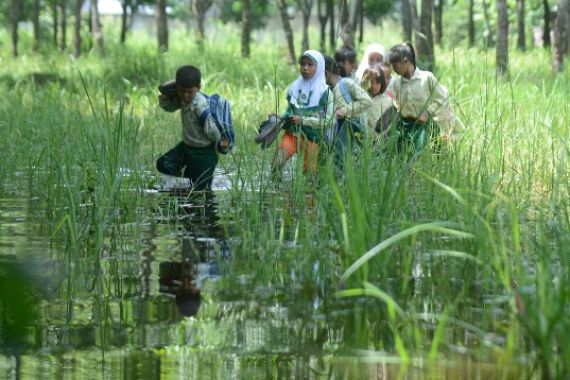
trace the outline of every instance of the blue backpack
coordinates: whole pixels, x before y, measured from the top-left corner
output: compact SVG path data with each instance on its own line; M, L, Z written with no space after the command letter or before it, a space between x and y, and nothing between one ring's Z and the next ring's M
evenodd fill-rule
M207 117L211 114L221 135L222 141L225 140L229 143L227 147L223 147L218 143L217 148L220 153L227 154L235 145L235 135L231 112L231 106L229 101L218 94L213 94L209 96L205 94L203 94L208 101L209 106L200 116L200 123L204 125Z

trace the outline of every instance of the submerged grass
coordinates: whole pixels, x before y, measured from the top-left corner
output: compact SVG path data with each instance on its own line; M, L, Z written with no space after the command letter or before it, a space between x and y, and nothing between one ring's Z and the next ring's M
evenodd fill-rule
M10 96L0 98L0 126L5 137L0 144L0 197L25 194L40 200L42 211L37 227L46 228L69 265L65 294L70 323L73 319L73 301L83 257L94 260L96 277L93 284L100 324L109 323L109 299L123 296L121 283L114 275L124 263L114 240L129 223L140 222L140 208L155 207L141 192L155 183L154 159L177 141L180 129L178 116L159 111L156 102L156 84L171 77L179 64L193 62L204 71L204 92L219 92L231 100L238 133L238 147L219 164L232 182L220 216L233 242L233 258L223 281L226 297L287 306L290 319L318 314L332 333L313 341L323 351L337 355L367 352L398 354L404 365L420 353L434 362L456 353L509 366L526 357L542 378L564 378L570 370L568 295L570 291L570 225L568 143L570 75L554 77L548 72L548 54L541 52L512 54L510 82L495 79L492 59L473 60L474 50L439 51L437 76L450 90L456 111L467 128L447 155L423 156L413 163L381 153L367 144L358 158L348 161L344 176L339 177L330 163L323 164L317 178L303 178L298 160L288 165L294 175L276 188L268 176L273 150L262 151L252 142L258 124L268 113L283 111L282 93L296 74L274 47L259 49L254 57L241 60L236 40L199 49L176 43L168 54L158 54L141 41L125 50L114 47L104 59L91 55L76 60L53 54L43 66L32 56L13 61L3 57L1 89ZM57 73L59 80L37 83L31 72ZM270 289L269 294L238 292L245 275L249 289Z

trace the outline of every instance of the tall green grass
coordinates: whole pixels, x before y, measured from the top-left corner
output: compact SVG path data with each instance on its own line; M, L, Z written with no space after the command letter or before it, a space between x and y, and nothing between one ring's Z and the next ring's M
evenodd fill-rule
M63 250L70 270L66 291L69 319L73 318L74 275L80 274L82 258L93 258L97 268L95 286L100 323L108 323L109 299L122 294L120 282L111 275L123 264L119 249L112 244L126 224L139 222L139 210L152 203L141 194L155 182L154 160L180 139L180 116L163 112L157 108L156 85L172 77L177 66L192 62L203 70L205 92L219 92L231 100L238 134L238 147L220 161L220 169L230 176L231 188L221 193L228 198L219 214L232 236L234 243L228 276L222 280L228 289L237 289L245 274L250 289L269 288L273 292L260 302L288 305L290 318L320 314L333 333L319 347L336 355L397 354L404 365L423 355L435 362L456 355L507 365L529 358L529 369L544 378L564 378L570 370L568 292L570 288L568 131L570 87L569 74L551 76L547 52L512 53L510 81L496 79L492 54L464 49L437 52L437 78L450 89L455 111L466 126L446 155L424 155L414 162L382 153L367 144L357 158L349 160L343 177L326 160L315 179L302 176L300 160L288 164L294 174L277 187L268 176L273 150L262 151L252 142L258 124L268 113L284 111L284 89L298 74L286 64L283 52L270 45L255 49L252 58L242 60L237 39L228 38L199 50L180 41L166 55L155 52L151 41L130 42L126 50L114 45L105 58L90 55L75 59L50 54L43 65L32 55L15 61L3 56L1 115L0 195L23 195L41 199L43 219L37 221ZM34 81L31 72L57 73L61 81L42 83ZM256 293L243 293L238 297L256 299Z

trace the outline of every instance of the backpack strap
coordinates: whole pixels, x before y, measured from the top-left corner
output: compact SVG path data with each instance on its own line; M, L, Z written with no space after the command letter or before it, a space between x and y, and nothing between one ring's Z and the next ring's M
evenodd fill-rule
M341 93L346 103L351 103L353 99L352 98L348 84L345 78L341 78L339 81L339 87L341 91Z
M200 114L199 119L200 124L203 128L205 125L206 120L211 114L211 105L212 97L209 96L204 93L200 92L206 99L208 103L208 107Z

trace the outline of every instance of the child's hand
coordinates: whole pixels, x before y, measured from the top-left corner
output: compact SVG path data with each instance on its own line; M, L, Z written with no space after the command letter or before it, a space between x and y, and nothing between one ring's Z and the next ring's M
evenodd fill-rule
M423 113L418 117L417 121L421 123L423 123L427 122L428 118L428 114L424 112L425 113Z
M339 119L344 119L346 115L347 111L344 107L343 108L339 108L336 112L336 117Z
M159 96L160 100L168 100L170 97L167 95L163 93L160 93Z
M222 139L224 140L220 140L219 143L220 148L225 149L229 148L229 141L226 139Z
M302 121L302 117L298 115L293 115L292 117L291 115L289 119L291 123L296 124L300 124Z

